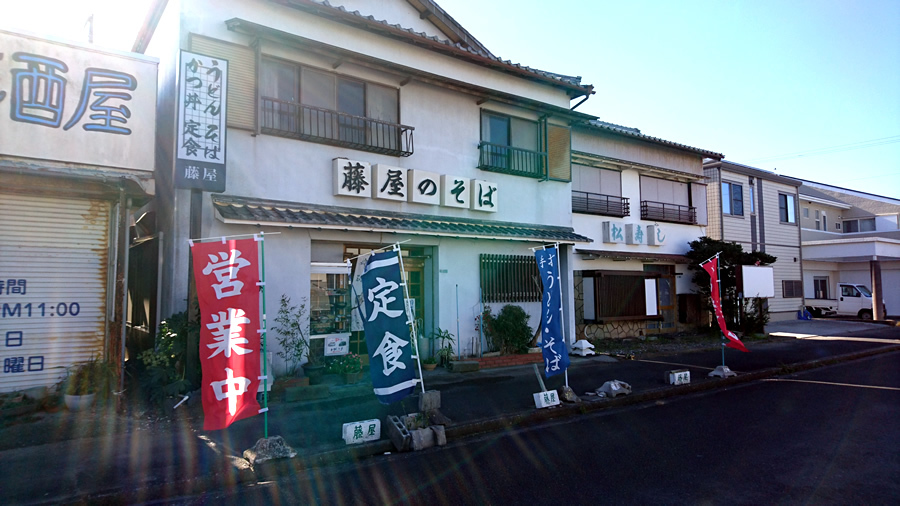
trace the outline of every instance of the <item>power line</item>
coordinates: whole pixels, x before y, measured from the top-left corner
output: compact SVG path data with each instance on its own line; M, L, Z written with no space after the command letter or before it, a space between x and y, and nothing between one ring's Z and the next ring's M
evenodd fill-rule
M900 142L900 135L846 144L803 151L747 160L748 163L772 162L792 158L817 156L853 150L862 149Z

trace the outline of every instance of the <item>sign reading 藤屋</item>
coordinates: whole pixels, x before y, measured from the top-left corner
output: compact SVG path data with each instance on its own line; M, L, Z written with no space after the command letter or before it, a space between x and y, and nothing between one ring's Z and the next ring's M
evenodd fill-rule
M366 162L336 157L333 161L333 177L334 195L390 200L457 208L488 212L498 212L498 184L481 180L476 180L414 169L407 169L379 164L373 166Z
M178 102L178 123L176 127L176 151L175 184L176 188L193 189L214 192L225 192L226 185L226 111L228 61L181 50Z
M399 251L388 251L374 254L368 260L362 282L366 316L364 323L367 348L370 354L370 372L375 394L381 403L388 404L398 401L411 394L417 383L413 358L413 346L410 334L409 317L406 311L399 259Z
M195 243L191 248L201 316L200 353L202 372L202 401L204 413L204 430L216 430L225 428L235 421L259 414L259 405L256 399L260 373L260 332L258 247L254 238L221 242Z
M541 345L545 366L545 373L548 377L564 372L570 364L566 344L562 331L561 294L559 285L560 281L558 254L557 248L548 248L541 250L536 250L535 255L543 285L543 291L541 307Z
M152 172L154 168L154 147L156 120L157 61L149 57L112 52L68 42L62 43L0 29L0 154L105 167L124 168Z

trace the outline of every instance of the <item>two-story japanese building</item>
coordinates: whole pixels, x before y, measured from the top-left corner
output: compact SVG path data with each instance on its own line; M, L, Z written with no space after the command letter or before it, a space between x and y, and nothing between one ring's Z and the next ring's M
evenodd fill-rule
M721 154L649 136L635 129L599 121L580 122L573 126L573 179L571 195L575 232L593 239L594 243L577 245L575 251L573 282L578 337L587 339L635 337L674 332L699 322L699 300L693 289L685 253L690 250L688 243L706 235L707 217L707 188L703 172L703 158L722 159Z
M0 356L3 362L0 392L55 385L73 364L96 358L121 367L125 351L128 266L131 249L129 234L131 212L150 201L154 193L154 151L157 60L143 55L111 51L84 44L0 29L0 309Z
M433 1L417 0L384 2L289 0L157 1L135 49L160 58L158 173L160 184L157 221L165 236L161 316L187 308L189 238L280 232L266 239L267 313L273 319L282 293L307 304L313 341L350 334L347 259L400 241L417 325L424 336L440 327L456 334L461 355L483 351L475 320L483 305L520 304L531 316L531 327L539 326L540 291L532 248L560 243L562 272L571 272L572 245L591 241L573 230L571 202L571 124L593 118L570 110L570 102L593 93L580 79L538 70L496 58ZM201 171L177 164L177 151L185 148L184 129L175 126L187 106L178 89L197 70L178 65L180 50L227 61L227 130L211 154L225 171ZM567 334L574 338L571 277L563 275Z

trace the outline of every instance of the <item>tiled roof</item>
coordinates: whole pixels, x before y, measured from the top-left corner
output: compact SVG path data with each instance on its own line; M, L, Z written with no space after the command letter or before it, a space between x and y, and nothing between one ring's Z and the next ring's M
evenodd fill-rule
M846 205L848 204L822 191L813 188L807 185L801 185L798 190L801 196L802 195L813 197L824 200Z
M590 120L572 125L576 127L579 126L602 131L607 131L675 148L690 151L707 157L721 160L725 156L722 154L674 142L651 136L641 133L639 129L626 127L598 120Z
M228 223L238 222L251 224L285 226L338 230L369 231L419 235L547 242L590 243L591 239L577 234L569 227L525 224L461 218L370 210L219 195L211 195L212 201L222 220Z
M418 42L426 42L434 49L442 48L455 56L470 56L484 63L520 73L529 74L536 77L555 82L571 89L577 89L581 95L591 95L594 86L581 84L581 76L569 76L540 70L502 59L479 47L456 43L407 28L400 25L377 19L371 15L364 15L357 11L349 11L342 6L334 6L327 0L271 0L271 1L345 23L360 25L366 29L383 32L396 38L402 38L414 44Z

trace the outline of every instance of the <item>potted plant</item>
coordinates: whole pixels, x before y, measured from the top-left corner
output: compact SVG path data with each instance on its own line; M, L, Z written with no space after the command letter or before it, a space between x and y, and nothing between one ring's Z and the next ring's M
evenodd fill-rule
M431 339L434 341L438 341L439 346L434 353L434 356L439 364L446 367L452 359L454 352L452 346L454 340L454 335L447 330L439 329L431 334Z
M359 355L354 353L350 353L341 357L337 361L338 371L341 374L345 384L352 384L358 382L362 376L362 364Z
M325 371L318 357L310 352L310 342L305 327L307 323L307 312L305 302L302 302L298 305L291 305L291 300L288 296L283 294L280 301L280 306L273 329L278 334L277 341L281 349L276 354L285 361L288 367L288 375L299 376L301 368L309 379L310 384L320 384ZM304 355L308 361L303 363Z
M86 362L76 365L69 369L64 396L65 404L70 411L77 411L86 409L93 405L98 393L103 399L110 390L114 380L114 375L109 365L95 357Z
M437 366L437 359L434 355L423 360L422 361L422 368L425 370L430 371L434 370Z

